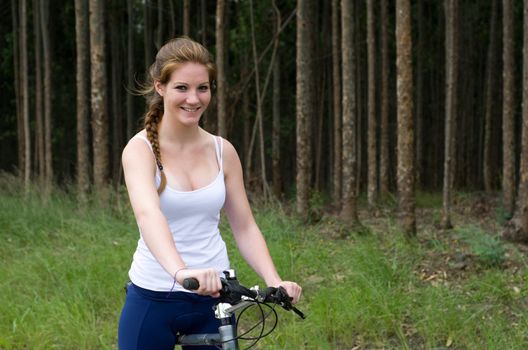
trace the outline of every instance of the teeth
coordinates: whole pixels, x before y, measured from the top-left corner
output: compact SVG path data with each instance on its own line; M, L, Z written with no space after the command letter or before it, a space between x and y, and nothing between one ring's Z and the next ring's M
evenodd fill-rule
M193 108L195 109L182 107L182 109L183 109L188 112L195 112L199 109L197 108Z

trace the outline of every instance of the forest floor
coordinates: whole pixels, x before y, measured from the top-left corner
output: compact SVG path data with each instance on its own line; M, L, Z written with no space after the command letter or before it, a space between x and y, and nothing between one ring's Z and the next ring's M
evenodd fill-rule
M280 321L276 330L257 344L256 349L302 349L325 350L404 349L528 349L528 248L507 242L499 238L505 219L495 196L459 193L455 195L452 214L453 230L439 229L441 202L440 194L419 193L417 197L417 239L407 240L398 227L394 202L370 211L360 202L360 219L365 229L352 230L326 211L327 205L314 206L313 221L304 223L290 213L291 205L257 203L253 206L256 220L264 234L275 263L284 278L297 281L303 286L303 298L298 306L308 316L305 321L284 312L279 312ZM37 191L24 198L20 183L0 177L0 255L5 263L0 266L3 282L0 286L0 349L117 349L117 324L124 295L123 286L138 236L137 227L124 193L114 193L112 199L102 206L95 201L81 208L71 193L56 190L48 200ZM232 265L245 285L262 284L261 280L248 266L238 252L226 220L222 220L220 229L228 247Z

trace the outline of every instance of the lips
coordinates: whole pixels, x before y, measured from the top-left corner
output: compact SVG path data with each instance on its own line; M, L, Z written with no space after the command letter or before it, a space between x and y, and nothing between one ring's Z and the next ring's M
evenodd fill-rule
M199 107L191 108L185 107L181 107L184 111L188 112L192 112L190 113L198 111L201 108Z

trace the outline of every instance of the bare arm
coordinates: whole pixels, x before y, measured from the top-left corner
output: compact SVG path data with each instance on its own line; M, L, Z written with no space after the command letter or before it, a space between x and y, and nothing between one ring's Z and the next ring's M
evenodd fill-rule
M294 282L282 281L274 265L267 246L262 234L255 221L248 201L243 182L242 167L238 156L233 146L228 142L224 140L224 162L226 189L226 201L224 208L230 224L238 247L243 257L268 286L283 286L296 304L301 294L301 287Z
M178 252L174 242L167 222L160 208L159 197L155 184L155 164L153 155L145 142L139 139L132 139L125 148L122 155L122 160L126 185L133 210L144 240L150 251L160 264L173 278L177 272L177 281L181 284L186 277L196 277L201 284L198 293L216 295L221 286L216 271L212 269L185 269L185 264Z

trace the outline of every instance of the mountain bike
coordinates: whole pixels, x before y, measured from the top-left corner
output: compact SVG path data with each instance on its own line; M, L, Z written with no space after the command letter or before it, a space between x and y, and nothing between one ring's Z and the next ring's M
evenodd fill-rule
M234 270L228 270L224 272L225 277L221 278L222 288L218 302L213 308L216 318L221 322L217 333L180 335L177 340L177 345L183 345L187 346L198 345L216 345L219 349L226 350L239 350L239 340L253 341L246 349L248 349L255 345L259 340L273 332L278 322L278 316L274 306L278 305L288 311L293 311L304 320L305 315L291 304L291 299L282 287L276 288L270 287L262 291L257 287L249 288L245 287L238 282ZM248 330L246 330L243 334L237 335L237 326L241 316L248 308L254 306L258 307L260 312L261 320ZM184 279L183 287L189 290L196 290L200 287L197 280L193 278ZM266 320L270 315L274 315L274 322L271 327L271 329L266 331L265 324ZM260 333L256 336L251 337L247 335L256 329L260 324ZM267 313L264 312L267 307ZM238 317L235 316L238 311Z

